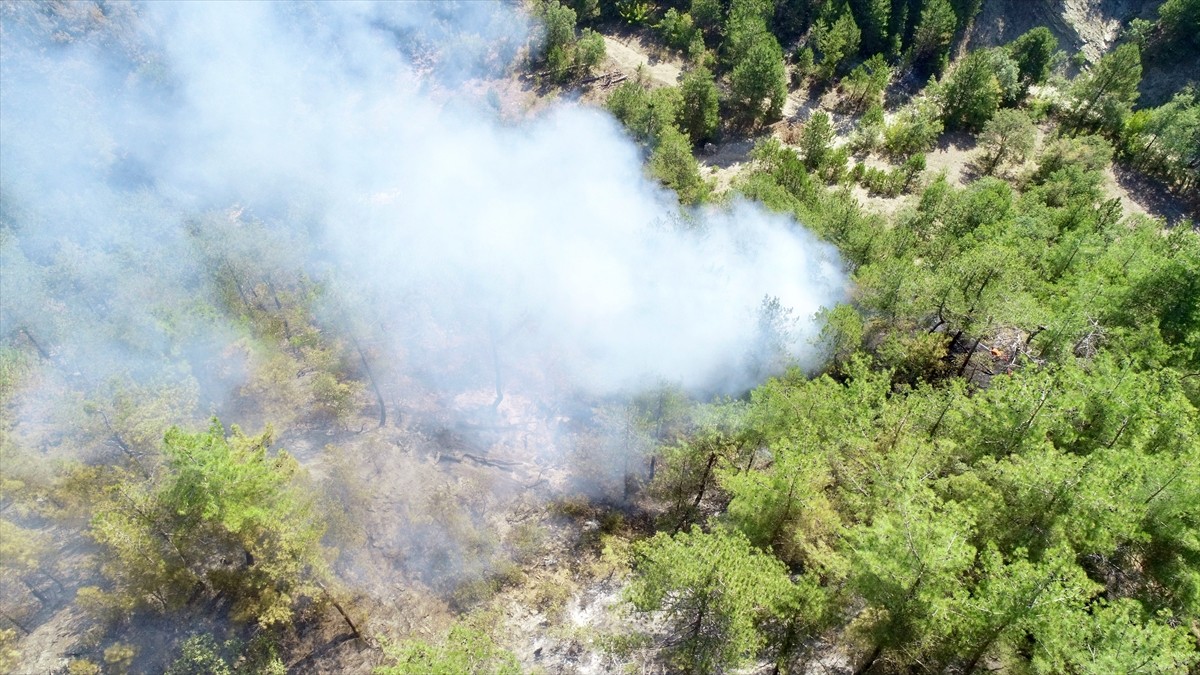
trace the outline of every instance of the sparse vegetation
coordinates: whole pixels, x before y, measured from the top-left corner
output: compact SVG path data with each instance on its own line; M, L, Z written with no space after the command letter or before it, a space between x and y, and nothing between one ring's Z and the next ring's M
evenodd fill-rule
M1196 63L1199 2L1171 0L1123 21L1120 37L1085 53L1058 27L982 27L991 0L671 1L533 0L520 8L484 3L357 8L268 5L183 23L162 8L60 3L4 8L4 198L0 204L0 671L90 673L493 673L594 671L753 672L954 673L1196 673L1200 651L1200 229L1200 103L1195 82L1163 92L1144 86L1166 60ZM295 41L247 66L186 42L203 36L230 50L266 25ZM733 268L724 250L791 247L782 267ZM707 387L652 379L669 360L685 370L713 369ZM829 306L791 308L772 292L797 285ZM721 342L722 364L694 361L689 343ZM422 195L423 172L448 172L453 189ZM599 211L614 238L591 238L582 221ZM717 306L749 289L755 304L736 315ZM639 69L608 57L608 47L643 58ZM679 322L691 332L651 354ZM332 86L335 101L292 82ZM532 183L536 200L509 201Z

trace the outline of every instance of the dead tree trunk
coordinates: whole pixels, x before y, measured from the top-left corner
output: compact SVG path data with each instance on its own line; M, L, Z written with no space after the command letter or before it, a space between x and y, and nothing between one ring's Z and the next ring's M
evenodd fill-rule
M343 620L351 630L355 639L361 639L362 633L350 618L348 614L342 606L324 584L318 581L317 585L324 593L326 597L341 616Z
M241 282L240 278L235 271L231 263L226 258L224 261L227 273L245 307L248 311L252 310L253 306L246 294Z
M50 360L50 355L31 334L27 327L22 327L20 331L36 350L41 357L45 360Z
M355 334L347 313L343 310L341 314L341 322L351 342L360 358L361 364L375 395L379 411L379 419L378 428L383 428L386 424L387 419L386 404L382 391L361 345ZM304 286L303 278L300 285Z
M13 625L26 635L30 635L31 630L18 621L16 619L6 612L0 611L0 616L2 616Z
M698 508L704 496L712 470L717 458L717 452L712 452L707 461L696 496L693 503L693 508Z
M386 404L380 388L362 348L360 344L356 338L350 337L358 354L365 373L369 380L376 397L379 410L379 421L378 428L383 428L386 424L387 419Z
M882 645L877 645L861 667L855 670L853 675L864 675L869 672L882 653Z
M490 328L490 342L492 362L494 373L495 399L492 404L493 411L497 411L504 397L498 346L494 326Z
M957 373L957 376L962 377L965 372L968 365L982 340L982 335L974 341L971 348L967 352L963 362L960 367Z
M289 323L283 312L281 303L279 299L277 290L269 276L266 281L268 288L271 293L276 310L279 314L280 319L284 330L284 335L289 347L291 347L292 341L292 336Z
M140 471L144 477L149 477L150 473L140 461L138 454L131 448L120 434L112 425L106 413L102 410L97 410L112 440L118 447Z

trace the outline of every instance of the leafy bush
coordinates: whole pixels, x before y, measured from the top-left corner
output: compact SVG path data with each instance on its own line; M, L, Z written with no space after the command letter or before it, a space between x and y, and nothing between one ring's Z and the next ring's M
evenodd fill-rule
M682 101L679 116L679 127L687 133L692 143L697 144L713 137L719 125L719 102L718 91L711 72L702 66L690 70L683 78L680 87Z
M990 174L1006 163L1022 164L1033 147L1036 139L1036 129L1026 114L1017 110L1000 110L984 127L978 138L979 144L985 153L982 160L984 174Z
M805 46L797 50L795 57L792 75L792 83L794 87L798 87L802 82L813 74L814 70L814 53L811 47Z
M938 110L932 102L927 100L921 100L901 110L896 116L893 122L884 129L884 146L888 153L894 156L906 157L918 152L926 152L933 149L936 141L943 131L943 127Z
M851 106L856 109L860 109L881 104L883 95L892 74L891 69L882 55L876 54L869 59L852 70L849 76L842 80L841 86Z
M666 44L675 49L686 50L700 31L694 26L692 16L686 12L682 13L674 8L669 8L656 27Z
M583 30L576 43L575 52L575 63L581 75L586 75L603 62L606 55L606 46L602 35L589 28Z
M628 24L635 26L643 25L649 22L651 10L650 4L644 0L618 0L617 4L618 14L622 20Z
M445 640L439 643L432 643L422 640L411 640L396 644L385 642L383 646L386 657L391 663L375 669L376 675L457 675L468 673L479 675L520 675L521 669L515 655L497 645L490 634L491 628L485 617L476 616L457 622L450 630Z
M650 91L639 79L623 81L611 94L606 104L610 112L641 142L650 144L656 140L667 128L675 126L679 120L684 101L682 92L676 87L663 87Z
M1058 48L1057 40L1049 29L1043 26L1039 26L1030 30L1007 45L1007 50L1017 65L1019 77L1022 83L1027 86L1031 84L1044 84L1049 75L1053 57Z
M800 140L800 153L804 161L805 166L810 170L820 170L825 164L826 158L830 151L830 146L834 136L834 131L829 114L818 110L811 115L802 128Z
M701 201L708 195L709 187L700 174L698 164L691 152L691 144L685 135L672 125L661 131L648 163L649 173L664 185L676 191L682 203L691 204Z
M992 118L1002 102L1015 102L1022 90L1019 84L1017 66L1002 49L990 50L978 50L970 54L953 71L941 91L944 120L949 128L978 130Z
M274 641L265 634L258 635L247 645L236 639L231 639L219 644L211 634L198 634L190 637L183 642L180 655L169 665L164 675L285 675L287 669L278 655Z
M777 119L782 109L787 93L782 51L775 37L767 33L754 40L743 57L735 62L730 78L732 101L740 118L751 124Z
M207 432L192 434L173 427L166 433L163 445L164 470L149 482L131 478L113 487L110 497L97 506L90 534L106 551L102 571L116 586L113 606L128 607L122 598L166 611L184 603L199 585L232 598L235 619L256 621L263 626L289 624L299 604L323 596L321 584L328 574L328 564L320 540L325 527L308 492L301 487L301 468L287 452L268 454L272 431L251 438L235 427L227 439L220 422L214 419Z
M883 135L885 126L882 105L875 104L870 107L860 119L848 142L849 147L856 153L862 153L874 151L880 147L883 141Z
M828 10L816 23L813 28L813 42L822 55L819 70L821 78L829 80L835 77L849 59L858 52L861 38L861 32L847 3L842 3L836 15L832 13L832 5L827 5Z

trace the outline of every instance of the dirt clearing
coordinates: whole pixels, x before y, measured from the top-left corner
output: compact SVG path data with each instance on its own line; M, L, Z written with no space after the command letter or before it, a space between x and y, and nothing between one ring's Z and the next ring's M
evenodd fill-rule
M652 86L672 86L677 83L682 72L682 61L675 59L661 57L651 48L647 46L643 38L635 34L622 37L604 36L607 57L616 69L631 76L635 74L639 66L643 67Z

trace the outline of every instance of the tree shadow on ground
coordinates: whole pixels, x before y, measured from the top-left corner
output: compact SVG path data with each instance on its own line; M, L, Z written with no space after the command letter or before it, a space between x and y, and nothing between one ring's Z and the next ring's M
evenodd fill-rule
M1164 184L1133 169L1119 164L1113 164L1113 174L1116 182L1129 198L1151 214L1164 219L1168 226L1176 226L1182 219L1189 218L1200 223L1200 198L1194 199L1190 204L1182 196L1172 192Z

